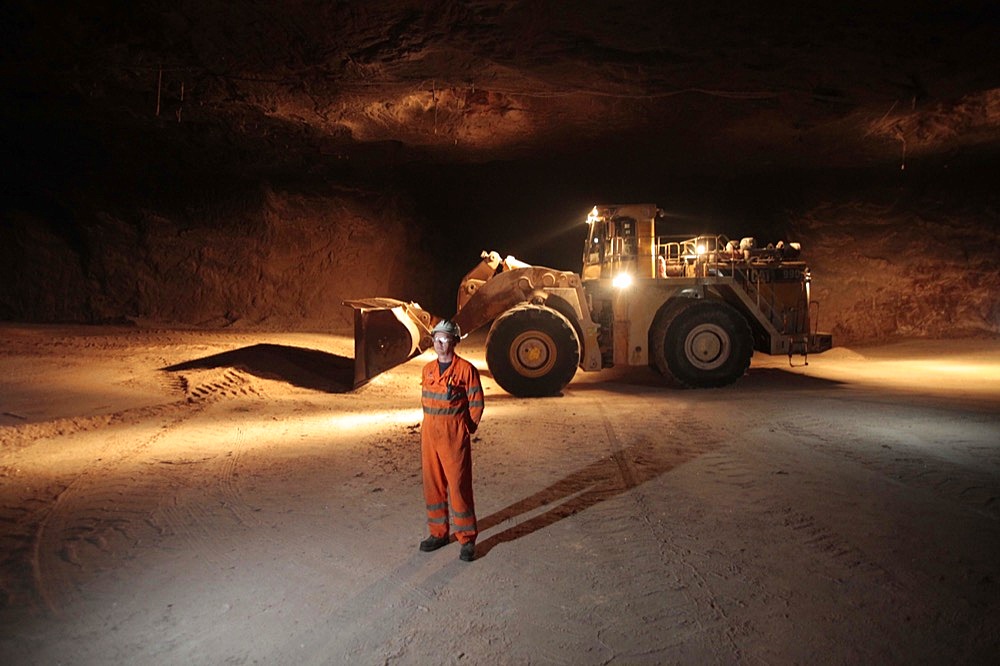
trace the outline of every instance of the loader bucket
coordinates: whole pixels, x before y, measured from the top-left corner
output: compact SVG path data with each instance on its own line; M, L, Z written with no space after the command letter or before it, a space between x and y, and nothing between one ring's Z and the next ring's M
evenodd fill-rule
M354 388L359 387L377 375L408 360L431 346L429 329L440 319L422 310L419 305L388 298L368 298L343 302L354 309L355 358L354 377Z

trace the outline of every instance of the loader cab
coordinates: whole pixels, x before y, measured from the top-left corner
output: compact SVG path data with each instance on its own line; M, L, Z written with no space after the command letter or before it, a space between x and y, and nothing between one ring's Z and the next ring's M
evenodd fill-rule
M588 216L588 234L583 256L582 277L584 281L602 279L617 281L655 277L656 263L654 225L658 207L652 204L634 204L630 205L596 205Z

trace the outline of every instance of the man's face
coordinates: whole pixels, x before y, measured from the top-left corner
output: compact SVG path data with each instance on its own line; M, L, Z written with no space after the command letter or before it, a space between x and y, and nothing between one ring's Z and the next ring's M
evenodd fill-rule
M433 338L434 348L439 361L448 361L452 359L456 341L454 337L446 333L435 333Z

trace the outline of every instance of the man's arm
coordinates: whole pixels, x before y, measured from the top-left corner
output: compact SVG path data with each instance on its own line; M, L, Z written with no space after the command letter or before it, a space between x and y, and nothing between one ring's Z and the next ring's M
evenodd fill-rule
M470 364L470 379L467 391L468 406L467 417L467 423L470 433L475 433L481 420L484 409L484 395L478 370Z

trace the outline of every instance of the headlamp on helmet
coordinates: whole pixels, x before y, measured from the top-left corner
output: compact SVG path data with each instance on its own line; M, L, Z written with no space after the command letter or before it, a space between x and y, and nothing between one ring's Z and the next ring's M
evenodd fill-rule
M457 341L461 338L460 326L449 320L441 320L431 329L431 337L434 338L439 333L444 333L449 335Z

